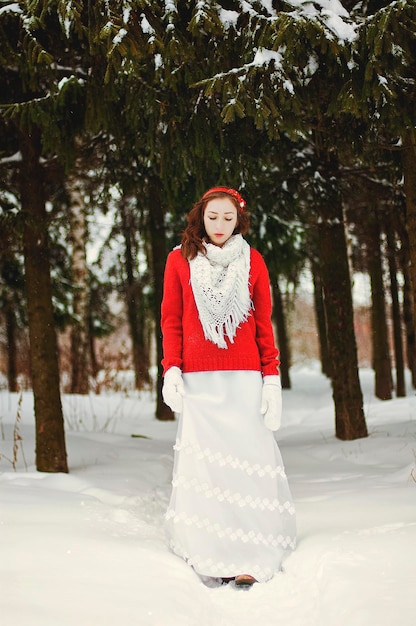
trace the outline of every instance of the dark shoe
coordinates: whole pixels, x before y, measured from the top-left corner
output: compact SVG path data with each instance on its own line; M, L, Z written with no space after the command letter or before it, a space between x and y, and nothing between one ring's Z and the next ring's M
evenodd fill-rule
M255 583L258 581L252 576L247 574L242 574L244 575L240 575L236 576L235 580L235 584L237 587L241 587L245 588L250 587Z

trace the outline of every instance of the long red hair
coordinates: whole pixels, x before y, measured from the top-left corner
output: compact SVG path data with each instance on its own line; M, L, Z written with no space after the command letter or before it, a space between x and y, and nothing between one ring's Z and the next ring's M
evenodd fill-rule
M187 216L188 225L183 232L181 244L181 251L184 258L191 260L197 256L198 252L205 254L206 251L203 242L208 240L204 225L204 215L205 209L209 201L215 198L227 197L232 201L237 210L237 223L233 234L246 234L250 228L249 215L245 208L241 207L237 199L228 193L219 191L215 191L195 203Z

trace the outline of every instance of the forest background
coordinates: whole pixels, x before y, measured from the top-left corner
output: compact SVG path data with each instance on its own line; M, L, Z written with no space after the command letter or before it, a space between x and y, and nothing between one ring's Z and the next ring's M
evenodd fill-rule
M39 0L16 2L0 0L0 329L3 352L0 364L11 393L29 385L33 390L36 424L36 466L39 471L68 472L61 393L86 394L111 386L115 370L133 370L136 389L154 388L157 419L166 420L174 417L162 400L160 314L164 265L168 251L178 243L190 207L206 188L219 184L238 188L247 200L251 215L250 243L262 253L269 268L283 387L290 388L291 326L295 296L306 270L311 277L317 342L323 372L330 378L333 392L336 437L349 440L368 436L358 373L358 311L353 302L352 285L357 275L368 276L371 292L371 353L376 397L385 400L406 394L404 369L408 367L415 387L416 199L415 136L416 2L344 1L239 1L81 1ZM102 350L104 336L112 337L115 351Z

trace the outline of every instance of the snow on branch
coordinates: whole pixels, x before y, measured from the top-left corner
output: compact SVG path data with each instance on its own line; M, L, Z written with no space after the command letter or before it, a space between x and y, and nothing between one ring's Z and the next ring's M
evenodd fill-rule
M343 42L352 42L356 37L356 31L357 25L352 21L348 12L343 6L339 0L315 0L312 2L309 0L288 0L288 4L292 5L296 10L297 14L307 19L316 20L323 24L329 32L339 40Z
M295 19L300 18L320 23L325 29L327 38L335 38L342 42L352 42L356 37L356 30L357 26L350 17L349 13L343 6L339 0L286 0L286 4L293 7L294 11L276 11L273 7L271 0L261 0L260 3L264 10L262 15L253 7L253 3L246 0L240 0L241 12L247 14L251 17L271 23L278 21L283 13L290 15Z
M18 3L13 3L2 7L0 7L0 16L7 13L22 14L22 10Z

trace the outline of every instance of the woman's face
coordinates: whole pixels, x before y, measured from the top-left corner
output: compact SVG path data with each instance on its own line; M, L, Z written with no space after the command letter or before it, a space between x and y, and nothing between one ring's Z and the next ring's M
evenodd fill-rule
M224 245L228 239L232 236L238 222L237 209L232 200L226 197L210 199L205 207L204 216L204 224L206 232L211 243L220 247Z

